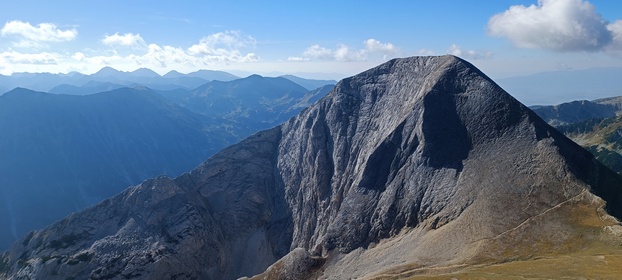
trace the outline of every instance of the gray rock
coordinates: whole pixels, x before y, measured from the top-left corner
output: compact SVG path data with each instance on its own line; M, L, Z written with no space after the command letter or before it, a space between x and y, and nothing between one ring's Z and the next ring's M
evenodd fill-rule
M537 253L536 248L506 252L508 248L530 247L534 240L560 246L585 232L578 230L581 221L563 222L557 209L577 205L601 211L605 207L613 216L622 217L622 179L601 165L586 151L554 130L527 108L515 100L469 63L453 56L396 59L342 81L323 99L283 125L257 134L217 154L193 171L174 179L162 177L146 181L90 209L73 215L41 231L31 233L2 255L0 271L8 279L122 278L161 279L231 279L263 273L255 279L321 278L334 279L370 276L390 268L413 264L422 267L505 260ZM616 221L603 211L601 221Z

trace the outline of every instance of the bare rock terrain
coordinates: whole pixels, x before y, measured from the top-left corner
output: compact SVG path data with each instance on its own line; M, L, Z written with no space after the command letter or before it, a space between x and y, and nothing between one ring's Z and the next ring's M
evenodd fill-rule
M110 199L19 240L0 259L0 276L9 279L127 279L234 279L242 276L257 279L287 279L402 278L447 273L475 265L488 265L565 254L621 243L618 217L622 217L622 178L596 161L591 154L552 128L468 62L454 56L398 58L340 82L328 95L281 126L254 135L218 153L196 169L176 178L159 177L130 188Z

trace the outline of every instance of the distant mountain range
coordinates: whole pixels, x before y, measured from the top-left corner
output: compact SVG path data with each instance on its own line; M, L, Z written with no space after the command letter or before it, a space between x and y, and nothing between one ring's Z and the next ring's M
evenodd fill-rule
M309 106L330 91L334 85L323 85L316 89L310 91L298 84L284 77L271 78L255 75L249 77L226 82L218 81L213 81L192 90L179 89L170 91L159 91L159 93L180 105L189 109L194 112L217 119L222 118L233 123L236 135L243 137L247 136L259 129L266 129L280 124L296 114L304 108ZM310 85L313 81L308 80Z
M522 102L530 106L537 105L549 105L558 104L574 100L590 100L622 95L622 68L613 68L597 68L578 70L568 70L547 72L530 75L497 79L496 82L509 93Z
M177 175L196 166L210 155L238 139L227 134L203 117L181 107L152 91L124 88L108 92L84 96L55 95L18 88L0 97L0 128L4 136L0 138L0 189L0 224L7 225L0 228L0 247L5 247L9 240L64 216L93 204L147 178L160 174Z
M280 126L262 131L222 150L191 171L174 178L158 176L126 190L90 208L68 216L42 230L24 235L0 256L0 279L238 279L245 276L254 279L561 279L612 279L619 276L622 257L622 177L596 161L591 154L550 126L468 62L454 56L397 58L339 82L330 93ZM237 96L231 84L213 84L194 93L197 102L216 94L220 101ZM252 84L275 83L281 85L283 81L266 79ZM276 98L281 96L258 92L264 97ZM250 77L239 86L262 77Z
M591 119L597 118L602 119L616 116L622 114L622 97L612 97L610 98L597 99L592 101L584 100L575 101L559 104L560 105L540 106L533 106L530 108L551 125L556 126L580 122Z
M193 89L212 81L230 81L241 78L232 74L223 71L201 70L185 74L175 71L171 71L161 76L157 73L147 68L141 68L131 72L120 71L110 67L105 67L96 73L89 75L73 72L66 74L36 73L15 73L9 76L0 75L0 95L17 87L26 88L37 91L60 94L83 95L116 89L123 87L139 85L158 90ZM309 91L328 84L336 84L335 80L319 80L307 79L291 75L284 75L280 77L293 81Z
M583 100L570 102L552 106L536 106L532 109L542 118L574 141L590 151L601 162L620 174L622 174L622 96L594 100L592 101Z
M326 85L334 85L338 82L334 80L323 80L307 79L299 77L292 75L281 75L283 76L278 76L287 79L293 82L298 84L307 89L310 90L316 89Z
M560 131L588 150L600 161L614 171L622 175L622 116L600 119L591 119L579 122L563 125L555 127Z
M284 122L326 94L334 85L327 85L311 91L285 78L268 78L255 76L227 81L210 81L194 89L156 90L137 84L127 88L118 82L135 77L134 82L157 79L156 73L146 69L128 73L106 68L90 77L94 79L81 86L59 85L50 90L53 94L17 88L0 96L0 130L4 135L0 141L0 224L8 225L0 228L0 248L5 248L10 242L28 231L39 228L68 214L91 205L145 179L159 175L176 176L193 168L219 150L259 130L269 128ZM202 79L212 72L201 71L188 78ZM180 79L179 73L170 72L167 79ZM32 83L39 78L48 76L33 75L29 77Z
M110 67L105 67L93 74L89 75L73 72L66 74L34 73L15 73L9 76L0 75L0 83L5 91L18 87L26 88L37 91L58 93L75 94L86 94L75 89L75 86L79 88L94 82L119 85L119 87L124 86L140 85L155 89L194 88L213 80L220 80L227 81L237 79L238 77L228 73L220 71L203 70L187 74L181 74L177 72L170 72L163 77L149 69L143 68L130 72L119 71ZM70 92L62 92L63 87L66 89L71 88ZM89 94L98 91L85 91ZM92 84L86 88L94 87Z

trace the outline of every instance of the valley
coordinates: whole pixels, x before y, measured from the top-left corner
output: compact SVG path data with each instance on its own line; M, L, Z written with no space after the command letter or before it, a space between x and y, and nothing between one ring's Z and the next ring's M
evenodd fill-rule
M197 97L189 103L165 94L169 91L156 90L140 85L124 86L126 78L134 82L155 80L152 72L140 75L141 71L127 73L108 68L90 76L95 79L85 83L92 86L93 81L108 81L121 82L108 91L110 82L104 83L106 91L94 93L81 87L68 94L38 92L23 88L16 88L0 96L0 128L7 137L0 137L0 195L0 223L8 226L0 228L0 248L5 249L20 236L56 221L73 212L82 210L116 194L126 188L158 175L175 177L194 168L206 159L228 145L235 143L257 131L273 127L285 121L327 93L333 85L310 91L284 78L272 78L256 77L231 81L229 86L211 90L208 97ZM194 78L203 72L203 79L212 72L203 71L187 75L177 74L174 79ZM175 91L179 96L189 96L202 90L200 86L194 91L180 88ZM240 83L247 87L229 96L229 88L238 88ZM287 91L275 86L280 83L292 88ZM22 81L21 76L16 74L16 83ZM30 77L30 83L42 77ZM59 91L60 87L55 85L51 91ZM210 108L206 111L194 110L197 108ZM61 76L56 82L65 82Z

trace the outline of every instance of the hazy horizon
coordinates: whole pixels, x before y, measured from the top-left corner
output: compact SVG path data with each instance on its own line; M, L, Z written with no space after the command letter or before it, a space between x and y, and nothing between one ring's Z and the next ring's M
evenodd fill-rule
M622 67L622 4L612 1L555 0L499 2L491 0L484 5L448 0L419 3L391 3L359 2L355 5L322 1L306 4L277 1L270 4L222 1L184 5L163 2L155 4L138 1L124 4L121 9L110 3L75 3L71 6L43 1L31 1L5 4L0 14L5 21L0 33L0 74L8 75L14 72L93 73L107 65L124 72L146 67L162 74L172 70L186 73L204 69L244 73L331 73L333 79L351 76L395 57L453 54L467 59L494 79L566 69L584 69L598 67Z

